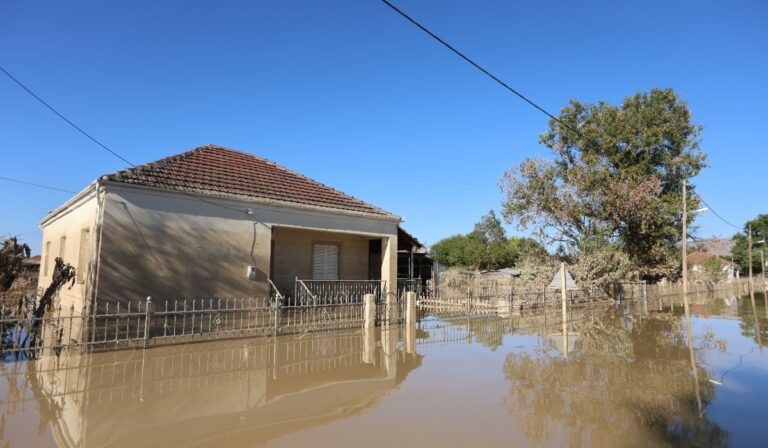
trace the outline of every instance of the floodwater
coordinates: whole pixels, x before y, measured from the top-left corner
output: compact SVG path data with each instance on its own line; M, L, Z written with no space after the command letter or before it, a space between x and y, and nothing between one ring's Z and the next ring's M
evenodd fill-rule
M0 447L61 447L274 446L278 447L317 446L391 447L396 446L765 446L763 429L768 421L768 312L764 295L757 294L754 301L748 297L719 297L691 296L690 319L686 319L680 297L572 308L564 331L559 310L510 316L476 317L425 316L416 328L398 327L365 333L360 330L211 342L78 356L74 354L0 365Z

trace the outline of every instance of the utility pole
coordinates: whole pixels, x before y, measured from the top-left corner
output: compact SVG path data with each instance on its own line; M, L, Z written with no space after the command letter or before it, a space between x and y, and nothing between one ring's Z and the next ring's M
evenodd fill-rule
M687 311L688 304L687 295L688 291L687 258L687 181L683 181L682 188L682 273L683 291L684 301Z
M752 230L751 223L748 227L748 252L749 274L749 282L750 294L754 293L753 276L753 267L752 244Z

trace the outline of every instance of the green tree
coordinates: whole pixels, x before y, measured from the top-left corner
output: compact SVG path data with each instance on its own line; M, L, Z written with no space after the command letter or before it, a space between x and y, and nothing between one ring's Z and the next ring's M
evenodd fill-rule
M741 268L742 272L746 272L749 266L748 255L748 230L751 225L753 238L753 260L752 258L753 272L762 273L762 268L760 264L760 249L766 250L766 243L757 243L760 241L768 241L768 214L760 214L755 218L745 223L743 231L732 236L735 243L732 249L732 255L734 260Z
M533 239L529 238L507 237L501 221L493 210L491 210L478 221L470 233L463 235L454 235L439 241L431 247L431 253L436 260L448 266L459 266L476 269L497 269L515 265L523 257L537 257L542 258L548 256L546 249Z
M503 216L510 222L516 222L520 229L533 228L546 243L561 242L574 254L595 243L594 238L604 238L601 244L620 249L628 257L630 270L643 278L673 277L679 272L677 251L682 218L680 209L682 184L698 174L705 165L706 158L699 146L701 127L692 123L689 107L670 89L654 89L625 98L619 107L601 101L593 105L573 100L561 110L557 121L550 119L548 130L541 135L540 142L552 150L554 155L553 160L527 159L504 175L500 183L506 197L503 206ZM692 188L687 202L692 210L698 207L699 200Z
M722 266L720 258L716 256L712 256L705 260L703 264L704 271L709 274L715 276L719 275L721 272Z

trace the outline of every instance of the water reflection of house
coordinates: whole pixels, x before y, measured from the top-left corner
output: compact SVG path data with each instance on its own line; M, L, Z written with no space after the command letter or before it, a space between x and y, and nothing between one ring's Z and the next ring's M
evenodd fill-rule
M61 447L90 446L207 446L214 442L217 446L254 446L283 435L368 411L401 383L410 372L421 365L421 356L397 350L397 340L386 342L382 336L366 341L359 331L345 333L309 335L303 338L287 337L271 342L260 341L212 343L156 348L142 352L130 351L97 354L86 358L71 359L71 364L38 375L42 389L37 395L43 409L53 409L50 423L57 442ZM365 355L372 349L373 356Z
M54 258L59 256L79 269L75 288L61 291L64 304L74 302L79 311L83 298L99 298L140 300L148 296L164 298L204 297L265 297L269 289L269 278L285 296L293 293L296 279L337 280L384 280L390 288L396 283L398 271L398 250L407 250L409 255L401 258L408 277L426 276L426 256L417 240L399 228L400 217L257 156L212 145L208 145L160 160L99 177L96 181L43 219L43 257L40 282L47 285L51 280ZM399 236L406 240L401 246Z

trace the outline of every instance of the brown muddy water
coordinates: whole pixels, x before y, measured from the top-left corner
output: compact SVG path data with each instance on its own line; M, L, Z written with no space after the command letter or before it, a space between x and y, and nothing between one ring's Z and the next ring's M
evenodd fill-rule
M473 317L425 316L416 328L398 327L366 333L358 331L222 341L85 355L0 364L0 447L37 447L298 446L390 447L395 446L766 446L763 431L768 423L768 309L763 294L754 298L691 296L691 319L687 320L679 297L571 309L564 334L559 310L515 316Z

